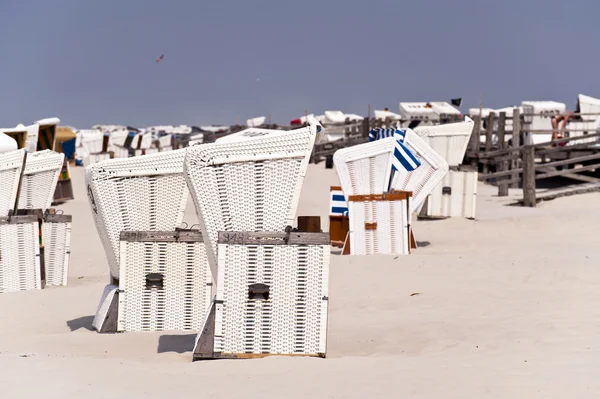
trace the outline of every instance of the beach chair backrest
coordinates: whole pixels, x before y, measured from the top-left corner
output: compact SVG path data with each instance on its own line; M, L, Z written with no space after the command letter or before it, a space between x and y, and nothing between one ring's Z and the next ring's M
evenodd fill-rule
M188 195L188 190L183 174L183 163L187 149L183 149L138 157L112 159L99 162L86 168L86 182L88 197L97 230L106 252L111 273L114 278L119 278L119 257L120 233L125 230L146 231L171 231L180 226L182 222Z
M470 118L463 122L453 123L431 126L424 126L415 128L414 132L437 153L442 156L450 166L457 166L461 164L464 158L473 129L474 123Z
M15 202L17 198L19 187L19 183L21 178L24 160L26 153L24 149L12 151L6 153L0 154L0 217L8 216L10 211L14 210Z
M396 139L393 137L387 137L379 140L341 149L336 151L333 157L334 164L345 196L354 195L379 194L387 191L389 184L394 151L396 146Z
M194 202L202 233L206 242L209 262L213 276L217 274L217 243L219 231L283 231L285 227L294 225L300 193L315 140L317 131L316 125L304 128L290 131L268 132L255 138L238 134L238 140L233 139L207 144L189 147L184 166L186 179Z
M396 191L408 191L412 192L412 199L410 208L410 212L417 210L435 187L441 182L448 171L448 163L421 138L412 129L404 129L405 133L404 144L416 157L420 161L421 165L413 171L409 171L400 169L393 175L392 186Z
M20 209L41 209L44 211L51 206L54 196L58 179L64 163L64 154L55 152L51 150L44 150L28 154L22 178L18 205Z

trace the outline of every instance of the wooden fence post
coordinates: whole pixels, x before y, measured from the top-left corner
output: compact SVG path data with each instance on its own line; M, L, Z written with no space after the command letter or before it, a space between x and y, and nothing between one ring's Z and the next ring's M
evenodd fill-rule
M494 112L490 112L487 118L486 134L486 138L484 150L486 152L492 151L493 138L494 124L495 114ZM483 172L484 174L489 172L489 160L485 160L487 161L483 166Z
M362 136L366 138L367 137L369 136L370 128L370 117L366 117L368 118L363 119L362 124Z
M502 112L499 114L498 129L498 146L500 150L505 150L507 146L506 147L505 136L506 112ZM508 196L508 184L504 183L501 181L498 185L498 196ZM498 171L508 171L508 161L500 161L498 167Z
M536 180L535 169L535 148L531 145L524 146L522 151L523 169L523 205L529 207L536 207L536 185L535 178Z
M518 150L514 152L514 154L519 154L518 149L522 143L520 143L521 133L521 127L520 120L521 122L520 110L516 107L513 112L513 124L512 147L516 149ZM518 162L519 162L518 158L510 161L511 165L511 170L519 168ZM516 173L511 176L511 179L515 180L519 178L519 174ZM509 186L512 188L519 188L519 183L513 183Z
M471 154L471 166L478 168L478 157L480 142L481 116L477 115L474 118L474 123L472 132L469 143L469 151Z

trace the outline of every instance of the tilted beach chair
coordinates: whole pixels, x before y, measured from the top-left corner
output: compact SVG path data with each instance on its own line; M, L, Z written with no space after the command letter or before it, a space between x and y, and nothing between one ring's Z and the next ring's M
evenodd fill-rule
M186 149L138 157L107 160L90 166L86 170L86 181L89 201L97 230L103 244L109 264L111 283L105 290L93 326L100 332L155 330L197 330L203 321L209 303L212 280L207 264L203 240L198 238L198 232L177 229L182 223L189 190L182 172Z
M193 359L258 357L276 354L325 356L326 349L329 254L329 235L325 233L307 233L293 232L300 193L315 140L322 134L321 127L315 125L291 131L278 131L251 129L231 135L215 143L190 147L185 162L185 172L209 254L209 262L217 281L216 295L203 328L197 337Z
M414 155L403 146L396 135L396 129L378 129L372 133L371 142L338 150L334 155L334 162L349 209L349 239L346 243L350 248L350 253L354 255L375 254L410 254L410 212L408 212L411 193L390 193L390 184L395 174L410 172L421 167Z
M64 154L55 152L50 150L43 150L37 152L28 154L26 164L23 173L19 198L19 209L40 209L45 212L51 206L54 196L58 179L64 163Z
M402 129L404 136L403 143L420 162L420 166L413 170L408 170L400 168L393 175L391 187L396 191L407 191L412 192L412 196L410 208L411 213L419 210L426 198L443 179L449 169L448 163L421 138L412 129Z
M437 153L451 166L456 166L461 164L464 158L474 126L474 122L470 118L466 117L464 122L453 123L438 125L417 127L413 130L417 135Z
M18 203L20 184L26 158L25 149L0 154L0 293L42 288L41 277L39 235L39 229L38 218L34 216L15 216Z

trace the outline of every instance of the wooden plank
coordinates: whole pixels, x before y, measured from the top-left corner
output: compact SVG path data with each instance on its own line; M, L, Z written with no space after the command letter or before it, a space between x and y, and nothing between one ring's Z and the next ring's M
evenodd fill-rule
M330 245L330 237L329 233L319 233L291 232L288 234L284 232L258 232L220 231L218 234L218 244L243 245Z
M120 234L120 240L130 242L203 242L203 237L200 231L196 230L187 230L182 229L174 231L122 231Z
M203 329L197 342L193 352L193 361L203 359L207 359L214 358L214 339L216 311L216 306L214 302L211 305L209 313L204 324Z
M505 130L506 116L506 112L501 112L499 116L498 127L498 141L500 149L504 149L507 147L507 143L505 140ZM508 196L509 186L508 184L499 181L498 188L498 197ZM498 162L498 171L508 171L508 160L503 160Z
M537 165L536 168L545 167L563 166L583 162L600 159L600 153L586 156L567 159L566 160L549 162L550 163L541 164ZM511 175L511 173L522 173L524 169L520 168L509 171L491 173L484 176L480 176L478 180L488 180L504 176ZM600 169L600 164L596 166ZM595 168L591 168L590 170Z
M467 156L471 158L471 165L475 167L479 166L477 160L479 155L480 143L481 115L476 115L474 119L474 123L472 133L470 137L469 146L469 154Z
M600 191L600 183L590 183L588 184L582 184L571 187L552 190L542 193L538 193L536 197L536 202L551 200L562 197L567 196L588 193L593 192ZM523 200L519 200L515 205L519 205L523 203Z
M595 133L584 136L574 137L559 139L549 142L545 142L531 145L537 149L542 149L549 152L556 151L560 151L578 148L586 148L592 145L596 144L600 144L600 133ZM514 151L514 147L506 150L497 150L484 153L481 154L480 157L485 158L495 158L495 157L508 155L510 152ZM583 139L593 138L597 138L597 141L593 142L580 144L576 144L572 146L559 146L548 148L551 144L567 143L567 142L576 140L584 138ZM513 138L516 132L513 124ZM513 145L515 140L513 139Z
M484 153L492 150L494 125L495 115L493 112L490 112L487 118L486 125L486 129L484 149ZM483 164L482 171L485 174L489 172L489 164L485 163L487 164Z
M298 216L298 230L302 232L311 232L316 233L321 232L321 220L320 216Z
M600 164L595 164L593 165L583 166L569 169L559 170L552 172L545 173L536 175L537 180L554 177L561 176L565 176L570 174L574 174L582 172L596 169L600 169Z
M536 193L535 160L535 151L534 147L528 146L523 150L523 205L529 207L535 207L536 203Z
M355 202L385 201L389 201L406 200L412 195L412 191L396 191L388 193L380 194L356 195L352 195L347 198L348 201Z
M106 317L100 329L99 333L117 333L118 313L118 306L119 290L114 295L109 306Z
M513 112L513 127L512 146L514 151L513 154L520 155L521 137L521 119L520 112L519 108L515 108ZM509 169L514 170L519 168L519 159L512 159L509 165ZM518 180L520 175L516 172L512 172L512 180ZM519 185L514 183L508 186L512 188L517 188Z

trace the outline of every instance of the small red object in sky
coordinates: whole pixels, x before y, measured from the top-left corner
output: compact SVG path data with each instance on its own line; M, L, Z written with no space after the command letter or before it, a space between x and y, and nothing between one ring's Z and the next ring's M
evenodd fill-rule
M164 55L161 55L156 61L157 63L161 62L164 57Z

